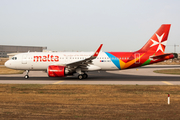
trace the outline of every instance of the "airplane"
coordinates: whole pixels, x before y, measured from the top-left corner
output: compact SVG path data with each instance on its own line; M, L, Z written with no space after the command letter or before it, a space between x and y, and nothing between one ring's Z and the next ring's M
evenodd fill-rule
M14 56L9 60L5 63L5 66L12 69L22 70L26 70L26 75L23 77L28 80L29 76L29 74L28 76L29 71L46 71L49 77L64 77L72 75L76 73L78 73L78 79L84 79L88 78L88 76L87 72L96 71L102 71L121 70L139 67L159 62L170 59L176 58L178 57L177 53L164 53L169 32L171 24L162 24L160 27L140 50L133 52L100 52L103 44L101 44L97 50L93 53L94 52L33 52L21 53Z

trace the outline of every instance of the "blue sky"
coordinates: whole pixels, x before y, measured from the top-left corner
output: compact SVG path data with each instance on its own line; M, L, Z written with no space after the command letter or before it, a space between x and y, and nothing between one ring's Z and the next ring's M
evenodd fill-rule
M180 1L178 0L111 0L0 0L0 44L4 45L43 46L47 46L49 50L60 51L95 51L101 43L104 44L102 50L105 51L135 51L141 48L150 38L162 24L172 24L166 48L166 52L174 52L174 44L180 45L180 6ZM180 53L180 46L175 50Z

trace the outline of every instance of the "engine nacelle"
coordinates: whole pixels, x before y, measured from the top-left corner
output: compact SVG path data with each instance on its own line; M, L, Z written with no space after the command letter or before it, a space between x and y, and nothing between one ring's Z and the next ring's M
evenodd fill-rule
M67 69L66 66L53 65L49 65L51 66L48 66L47 71L48 76L51 77L66 77L64 76L68 75L68 70L65 69Z

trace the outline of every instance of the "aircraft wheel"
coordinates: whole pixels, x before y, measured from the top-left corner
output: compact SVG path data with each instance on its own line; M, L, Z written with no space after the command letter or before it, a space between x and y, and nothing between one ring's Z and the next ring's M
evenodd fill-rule
M88 75L87 74L83 74L83 79L89 78L88 77Z
M81 80L83 79L83 75L81 73L79 76L78 74L78 79Z
M24 78L27 79L30 77L27 75L25 75Z

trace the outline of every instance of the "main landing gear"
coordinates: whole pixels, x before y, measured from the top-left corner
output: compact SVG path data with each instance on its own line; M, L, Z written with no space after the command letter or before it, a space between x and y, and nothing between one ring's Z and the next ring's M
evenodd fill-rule
M26 79L30 78L29 77L28 72L29 74L29 70L26 70L26 75L23 77Z
M81 71L81 68L77 68L76 71L76 73L80 74L78 76L79 81L80 80L88 78L88 75L84 72Z
M88 78L88 76L85 72L84 74L79 74L78 76L79 81L80 80Z

